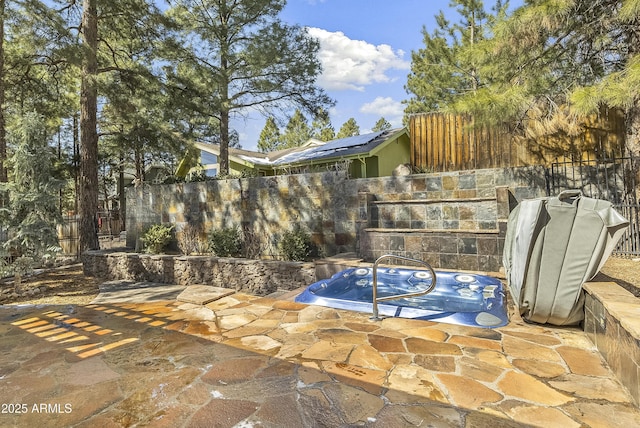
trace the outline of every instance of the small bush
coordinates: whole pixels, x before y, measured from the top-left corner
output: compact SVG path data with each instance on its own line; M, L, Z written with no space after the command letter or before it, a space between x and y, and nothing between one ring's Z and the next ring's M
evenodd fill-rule
M229 228L219 228L211 230L209 237L209 243L211 251L217 256L222 257L239 257L242 253L242 236L240 230L236 227L231 227Z
M21 286L22 282L22 278L27 275L33 273L34 269L34 258L26 256L21 256L14 260L14 262L10 265L14 275L14 285L16 292L22 292Z
M258 175L256 171L244 168L241 172L237 173L218 174L210 178L214 180L240 179L257 177Z
M285 231L279 244L282 256L285 260L296 261L304 261L311 253L312 247L311 236L300 228L298 225L291 231Z
M206 172L202 169L198 169L194 171L189 173L185 179L185 182L203 182L207 180Z
M142 241L144 245L146 252L153 254L160 254L170 242L172 239L173 226L153 225L142 235Z

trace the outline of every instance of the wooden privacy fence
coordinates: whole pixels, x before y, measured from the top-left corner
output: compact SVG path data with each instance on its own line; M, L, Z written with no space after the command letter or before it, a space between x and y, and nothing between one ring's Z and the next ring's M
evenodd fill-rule
M580 132L573 136L558 132L555 136L532 139L516 135L506 127L475 126L472 116L437 113L416 114L410 117L409 130L411 141L411 163L415 169L427 171L447 171L535 165L548 165L552 162L565 157L587 154L598 157L621 157L624 143L624 117L617 110L603 109L600 113L589 118L580 125Z
M79 215L70 214L63 216L62 221L57 227L58 241L64 255L77 255L79 248ZM124 229L124 225L118 211L99 211L96 222L99 237L112 236L119 236Z
M78 215L67 215L63 217L62 222L57 226L58 238L59 244L64 255L77 255L78 253L79 242L78 235Z

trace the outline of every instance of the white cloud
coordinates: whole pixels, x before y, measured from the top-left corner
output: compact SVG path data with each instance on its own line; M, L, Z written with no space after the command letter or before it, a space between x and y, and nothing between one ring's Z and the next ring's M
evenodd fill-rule
M365 41L349 39L343 32L331 32L318 28L307 28L310 35L319 40L320 46L318 57L323 67L323 72L317 83L326 90L351 90L364 91L365 86L375 83L383 83L393 81L385 72L394 69L410 69L410 62L403 60L404 53L401 49L394 51L389 45L383 44L376 46Z
M403 106L401 102L393 100L391 97L376 97L372 102L364 104L360 109L360 112L370 114L377 114L385 116L395 116L403 114Z
M362 105L359 110L362 113L375 115L380 117L384 117L393 124L396 125L403 115L404 107L401 102L393 100L391 97L376 97L372 102Z

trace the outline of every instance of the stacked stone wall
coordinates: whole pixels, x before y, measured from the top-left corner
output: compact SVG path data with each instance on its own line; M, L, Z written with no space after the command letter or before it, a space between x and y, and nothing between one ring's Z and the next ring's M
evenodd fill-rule
M545 195L545 169L537 167L521 168L480 170L359 179L350 179L341 173L324 173L236 179L166 185L147 185L130 189L127 194L127 247L141 250L140 238L145 229L154 224L174 225L178 236L187 224L198 227L204 235L214 228L237 227L252 231L259 240L263 259L280 259L278 245L284 232L299 227L309 233L321 256L330 256L340 253L355 252L369 262L388 251L433 261L436 268L495 270L499 262L504 231L502 227L515 200ZM505 188L506 200L499 200L496 189ZM150 272L160 275L154 267L149 267Z
M88 251L82 257L84 274L102 279L117 280L142 281L184 285L205 284L228 288L257 295L266 295L279 290L292 290L309 285L315 281L315 268L313 263L289 262L266 260L253 260L204 256L147 255L135 253L100 251Z

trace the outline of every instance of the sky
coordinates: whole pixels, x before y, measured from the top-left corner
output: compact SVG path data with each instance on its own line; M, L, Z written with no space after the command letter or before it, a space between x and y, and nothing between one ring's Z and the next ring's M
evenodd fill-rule
M441 10L453 21L458 22L458 15L449 6L450 0L289 0L281 15L283 21L308 28L309 34L320 41L319 58L323 66L323 72L316 82L336 103L329 113L332 124L336 132L350 118L354 118L359 126L361 135L368 132L382 116L395 127L401 127L404 106L401 102L409 98L404 88L411 63L411 52L424 47L422 31L423 25L430 34L436 28L435 17ZM239 133L242 149L256 150L259 135L267 119L259 114L250 114L234 121L232 125ZM493 1L485 1L485 6L493 5ZM512 5L523 2L511 0Z

